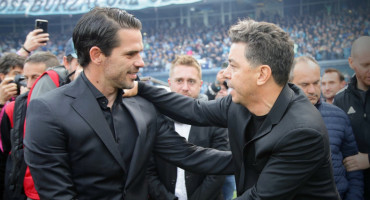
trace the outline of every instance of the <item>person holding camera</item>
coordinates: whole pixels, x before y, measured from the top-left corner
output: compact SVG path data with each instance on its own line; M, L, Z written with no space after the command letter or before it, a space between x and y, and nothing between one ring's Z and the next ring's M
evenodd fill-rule
M22 144L24 132L24 123L26 114L28 93L27 91L17 97L15 101L11 102L4 107L4 114L1 119L0 130L3 149L2 156L6 158L5 177L3 197L5 199L27 199L27 197L31 199L39 199L38 195L35 189L31 175L27 167L24 163L23 154L23 144ZM60 65L58 58L53 54L49 52L37 52L26 59L24 65L23 72L25 85L29 91L39 76L45 72L48 68Z

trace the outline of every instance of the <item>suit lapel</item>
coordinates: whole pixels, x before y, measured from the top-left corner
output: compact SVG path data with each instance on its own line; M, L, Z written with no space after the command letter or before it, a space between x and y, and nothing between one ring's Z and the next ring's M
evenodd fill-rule
M151 151L146 150L147 146L145 142L146 142L147 137L147 124L144 122L146 121L142 111L140 107L136 101L135 102L135 98L123 98L122 102L129 112L133 118L139 134L136 142L132 158L130 165L130 171L128 172L128 176L126 182L126 188L130 185L135 178L137 173L139 173L138 169L142 169L141 165L146 165L147 160L143 158L145 158L147 153ZM155 132L154 132L150 134L155 134Z
M75 97L75 101L71 105L75 110L90 126L94 130L98 137L102 140L106 147L110 152L124 171L126 171L122 157L118 149L118 145L115 142L108 124L104 116L98 103L87 86L83 79L79 77L79 78L72 83L79 86L71 88L74 90L66 94L66 95Z

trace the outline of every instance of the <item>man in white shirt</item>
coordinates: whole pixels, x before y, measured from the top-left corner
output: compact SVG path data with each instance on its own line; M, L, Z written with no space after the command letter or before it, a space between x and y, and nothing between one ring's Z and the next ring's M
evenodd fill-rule
M150 192L150 198L156 200L161 199L172 200L176 199L181 200L204 200L223 199L221 191L225 176L217 176L191 173L183 170L169 163L154 155L148 171L149 188ZM171 91L197 99L202 98L207 98L203 95L199 93L203 82L201 79L201 68L198 62L192 56L183 55L175 58L170 69L170 76L168 80L169 86ZM227 130L223 128L209 127L200 127L174 122L175 130L183 137L191 143L200 146L208 148L214 148L220 150L228 150L228 139Z

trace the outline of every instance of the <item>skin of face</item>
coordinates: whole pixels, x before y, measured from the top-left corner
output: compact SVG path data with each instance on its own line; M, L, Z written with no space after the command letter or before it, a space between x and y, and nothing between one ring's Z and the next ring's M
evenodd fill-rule
M140 54L143 50L142 36L140 30L132 29L122 29L117 32L120 41L120 45L112 50L111 55L107 57L103 56L102 62L103 72L104 79L108 85L114 88L130 89L134 87L134 81L137 77L137 72L138 74L140 68L144 66L144 62Z
M355 71L357 80L357 87L362 90L367 91L370 87L370 49L368 48L365 50L361 51L357 51L353 56L349 58L349 63L351 68Z
M344 81L340 81L340 79L339 75L335 72L328 72L323 75L321 81L321 88L323 96L327 99L333 99L337 92L343 88L345 83Z
M25 79L27 82L27 88L30 89L36 80L41 74L45 72L46 68L46 67L45 63L33 63L27 62L29 63L25 63L24 66L23 72Z
M17 75L19 74L23 74L23 70L22 68L17 66L10 70L4 78L10 77L14 77L13 78Z
M65 55L63 58L63 64L67 70L69 74L70 73L71 73L77 69L78 65L79 65L78 60L77 58L72 58L71 62L69 63L68 64L67 58Z
M200 77L200 75L198 71L195 67L191 66L181 65L177 65L173 70L168 80L169 86L171 91L174 92L187 96L194 98L197 98L200 92L203 82Z
M256 90L257 86L257 79L258 77L257 68L253 68L249 61L245 58L245 51L247 46L246 43L240 42L238 43L233 43L230 48L229 57L229 63L228 67L224 70L224 76L228 81L228 86L232 89L230 93L232 97L233 102L242 104L243 106L248 107L249 101L254 99L254 94Z
M302 89L312 104L315 105L318 101L320 97L321 90L320 89L320 69L317 65L312 62L308 62L303 61L299 62L295 65L293 73L294 73L294 78L292 82Z

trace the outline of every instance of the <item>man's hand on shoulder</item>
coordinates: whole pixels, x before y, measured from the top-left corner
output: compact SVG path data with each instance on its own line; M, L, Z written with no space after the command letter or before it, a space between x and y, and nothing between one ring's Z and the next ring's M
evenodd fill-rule
M134 81L134 87L131 89L124 89L124 92L123 97L129 97L136 96L138 93L138 82L136 81Z

